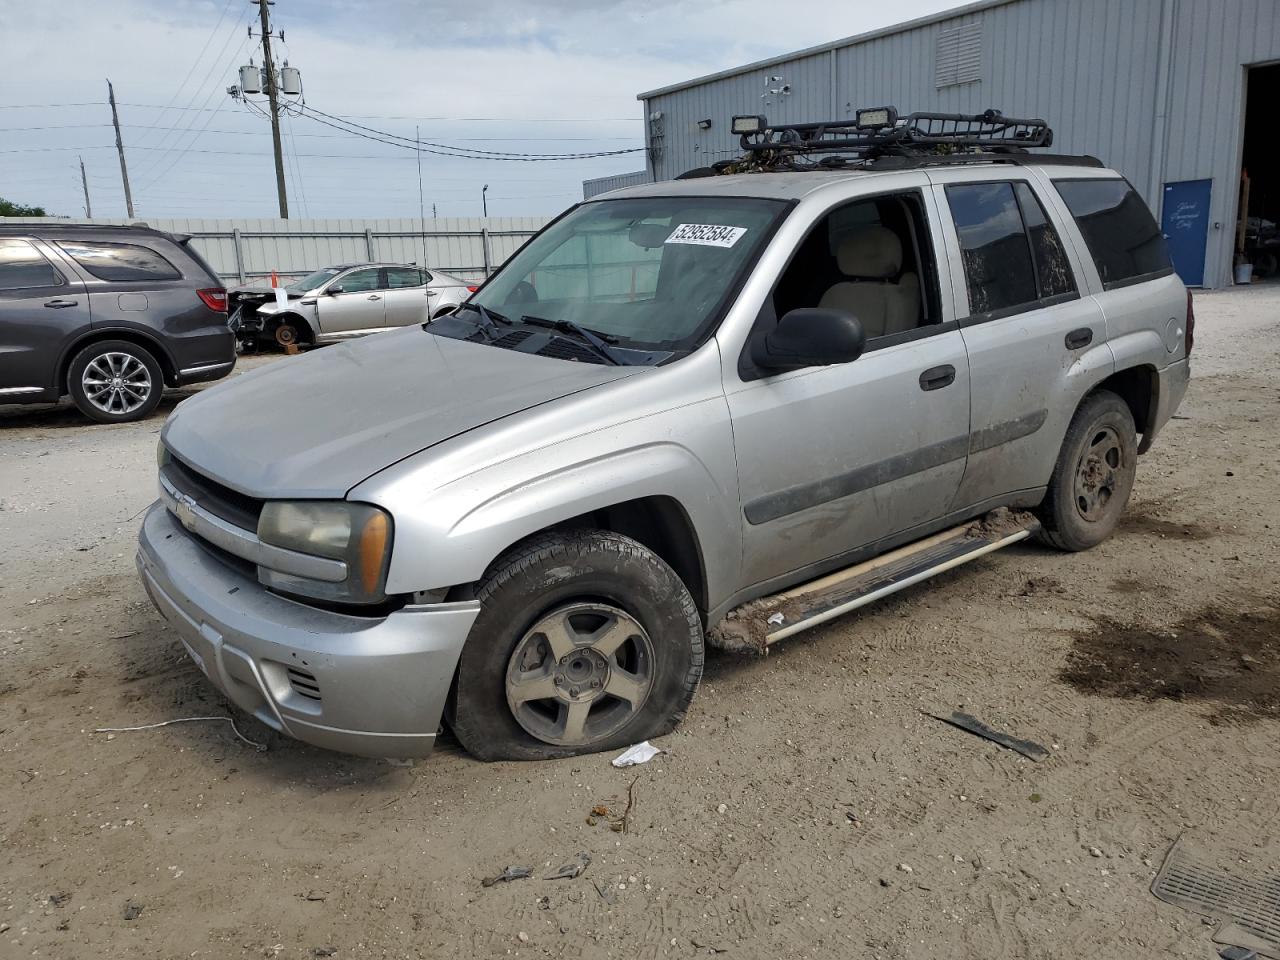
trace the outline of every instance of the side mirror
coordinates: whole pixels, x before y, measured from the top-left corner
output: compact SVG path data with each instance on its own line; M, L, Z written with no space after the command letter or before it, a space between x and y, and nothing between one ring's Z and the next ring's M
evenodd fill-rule
M336 285L332 285L326 289L326 294L330 296L343 293L344 289L342 285L338 284Z
M850 313L826 308L800 308L789 311L779 321L775 329L756 341L752 351L752 359L758 367L776 372L851 362L860 356L865 346L866 337L861 322Z

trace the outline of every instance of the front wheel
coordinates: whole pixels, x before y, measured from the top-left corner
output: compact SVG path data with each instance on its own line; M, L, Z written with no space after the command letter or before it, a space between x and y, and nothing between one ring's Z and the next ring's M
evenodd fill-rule
M1092 547L1109 537L1116 527L1125 508L1135 480L1137 460L1136 428L1130 408L1118 395L1106 390L1099 390L1084 399L1071 422L1044 500L1039 510L1042 526L1040 537L1047 543L1062 550L1079 551Z
M703 665L703 631L700 616L686 586L664 561L636 541L611 532L590 530L538 536L497 560L477 591L481 609L462 653L446 718L464 748L482 760L555 758L619 748L671 731L683 717L698 685Z
M129 341L110 340L92 344L80 351L71 362L68 372L68 391L77 407L88 417L101 423L118 423L139 420L149 415L160 403L164 389L163 374L159 363L149 351Z

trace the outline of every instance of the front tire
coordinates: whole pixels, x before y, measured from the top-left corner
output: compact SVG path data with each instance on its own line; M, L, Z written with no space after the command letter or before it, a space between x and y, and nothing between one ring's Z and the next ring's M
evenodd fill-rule
M122 423L143 419L154 411L162 399L164 385L162 369L153 354L132 342L109 340L92 344L79 352L71 362L68 372L68 392L82 413L99 423Z
M686 586L662 559L634 540L611 532L590 530L539 535L495 561L476 593L482 607L462 653L445 718L464 747L481 760L525 760L564 757L624 747L671 731L683 718L700 680L704 654L702 621Z
M1042 526L1039 538L1048 544L1065 551L1080 551L1093 547L1110 536L1121 518L1134 484L1137 461L1136 427L1130 407L1117 395L1107 390L1099 390L1084 399L1071 422L1044 500L1038 510Z

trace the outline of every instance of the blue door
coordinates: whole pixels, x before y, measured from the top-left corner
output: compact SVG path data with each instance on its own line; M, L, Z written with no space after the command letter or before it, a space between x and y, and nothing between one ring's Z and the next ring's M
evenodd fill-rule
M1210 211L1211 179L1165 183L1162 208L1162 229L1175 270L1187 286L1199 286L1203 285L1207 235Z

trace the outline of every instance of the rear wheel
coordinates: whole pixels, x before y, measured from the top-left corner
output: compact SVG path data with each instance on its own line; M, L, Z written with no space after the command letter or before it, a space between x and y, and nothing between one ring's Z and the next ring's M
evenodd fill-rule
M700 616L685 585L665 562L634 540L602 530L542 535L498 559L478 589L481 611L464 648L446 716L458 739L472 754L483 760L553 758L619 748L671 731L684 716L700 679L703 662L703 632Z
M1078 551L1090 548L1110 536L1122 516L1135 480L1137 459L1136 427L1129 406L1111 391L1099 390L1085 399L1072 419L1044 500L1039 511L1042 526L1041 539L1060 550Z
M146 349L127 341L109 340L93 344L80 351L73 359L68 372L68 391L77 407L88 417L101 423L119 423L142 419L154 411L162 397L164 385L161 367L155 357Z

